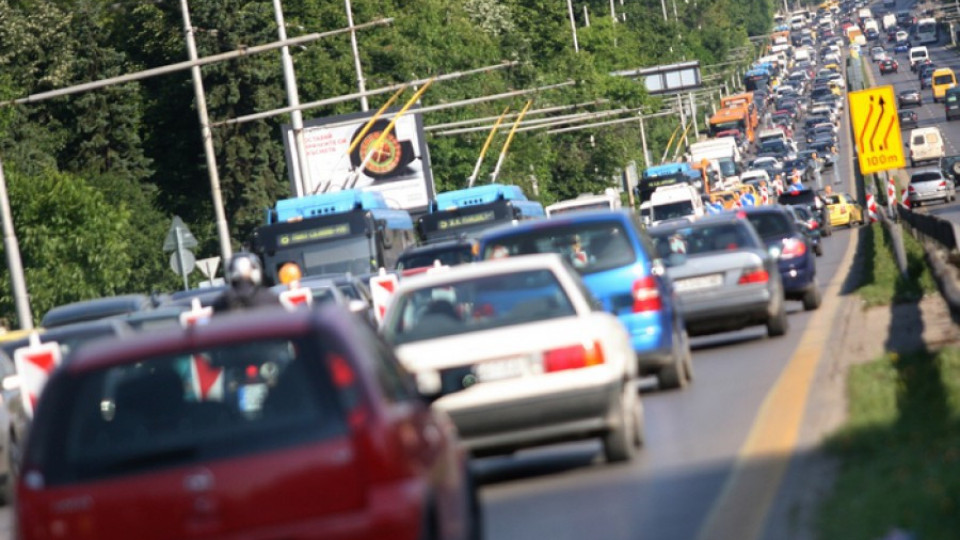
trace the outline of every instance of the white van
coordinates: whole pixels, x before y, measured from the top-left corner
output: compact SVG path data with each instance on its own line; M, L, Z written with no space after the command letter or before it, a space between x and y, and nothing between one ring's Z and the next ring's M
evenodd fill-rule
M651 223L655 225L663 221L681 219L693 220L705 214L705 207L697 189L688 184L678 184L657 188L650 196Z
M916 71L916 67L918 63L929 59L929 54L926 46L917 46L909 49L908 55L911 71Z
M930 160L938 160L945 156L944 147L944 140L941 132L938 127L933 126L912 129L910 133L909 144L911 167L915 167L917 163Z

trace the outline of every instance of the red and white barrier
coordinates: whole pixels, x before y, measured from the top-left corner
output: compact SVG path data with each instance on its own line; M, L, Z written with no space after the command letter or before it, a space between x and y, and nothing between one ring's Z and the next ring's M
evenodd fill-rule
M867 194L867 205L868 215L871 223L875 223L879 220L878 211L876 201L872 194Z
M56 342L41 343L37 332L30 333L29 344L14 351L14 360L19 381L21 398L27 415L32 418L41 393L54 369L61 364L61 346Z

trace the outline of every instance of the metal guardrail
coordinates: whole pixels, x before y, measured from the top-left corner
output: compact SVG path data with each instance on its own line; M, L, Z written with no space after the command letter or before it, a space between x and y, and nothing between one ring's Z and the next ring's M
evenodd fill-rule
M958 248L958 238L960 238L960 231L955 223L932 215L915 212L897 204L899 218L917 233L921 234L924 238L929 239L950 252L955 252Z

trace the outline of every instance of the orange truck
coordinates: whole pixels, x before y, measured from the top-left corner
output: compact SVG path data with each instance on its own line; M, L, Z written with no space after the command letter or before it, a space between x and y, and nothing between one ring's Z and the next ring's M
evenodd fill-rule
M755 125L749 116L747 107L742 105L738 106L733 106L719 109L709 120L709 131L711 136L714 137L721 132L734 129L740 131L750 142L754 142L754 129Z

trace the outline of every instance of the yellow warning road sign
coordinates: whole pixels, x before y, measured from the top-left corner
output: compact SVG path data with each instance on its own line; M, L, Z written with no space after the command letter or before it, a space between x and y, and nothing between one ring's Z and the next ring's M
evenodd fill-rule
M861 174L870 174L881 171L906 167L896 103L893 86L882 86L848 93L851 124L858 153Z

